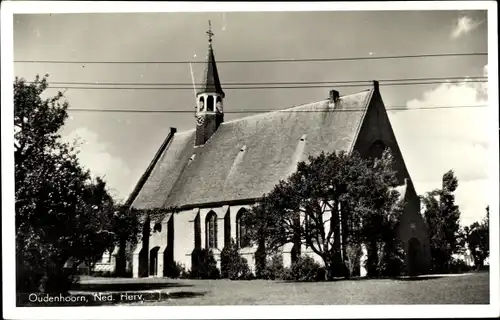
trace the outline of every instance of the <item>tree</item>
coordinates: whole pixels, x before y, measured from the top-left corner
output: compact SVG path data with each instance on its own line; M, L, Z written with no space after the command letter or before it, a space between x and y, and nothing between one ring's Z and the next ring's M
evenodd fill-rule
M68 102L62 102L63 96L60 92L53 97L42 100L42 95L48 86L47 76L42 79L38 76L30 85L23 79L16 78L14 84L14 109L15 205L17 284L17 292L66 292L74 279L76 268L82 262L93 263L114 240L109 223L115 205L107 190L105 182L99 178L92 178L90 172L82 167L79 163L75 146L61 142L59 131L67 117ZM71 267L66 264L69 260L73 262Z
M442 182L442 188L429 192L422 198L425 208L424 215L424 219L429 230L430 244L430 248L432 260L432 270L435 272L448 272L450 264L452 260L452 254L456 253L460 251L460 227L459 223L460 215L459 207L455 203L455 197L454 193L458 187L458 181L452 169L443 175Z
M346 246L355 243L368 242L371 250L377 251L376 243L395 237L395 223L398 219L398 212L393 210L398 198L398 192L392 188L397 184L395 173L392 169L392 157L389 151L385 151L381 159L370 160L363 159L357 154L348 154L344 152L326 154L322 153L315 157L309 157L308 163L300 162L295 173L286 180L280 181L269 194L263 196L262 201L252 207L245 219L250 230L249 234L253 241L260 242L264 237L264 245L266 252L278 252L286 243L294 243L295 251L299 256L302 245L308 247L323 260L327 274L327 278L331 278L336 274L346 275ZM371 254L369 260L377 266L377 254Z
M489 256L489 205L486 209L486 215L484 219L480 222L475 222L468 228L467 241L469 249L474 260L475 266L479 269L483 267L485 259Z

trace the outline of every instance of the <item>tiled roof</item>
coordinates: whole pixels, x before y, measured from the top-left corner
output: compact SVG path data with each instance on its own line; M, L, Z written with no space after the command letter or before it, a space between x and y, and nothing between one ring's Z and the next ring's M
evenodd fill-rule
M176 134L170 146L165 150L132 206L139 209L189 205L247 199L258 198L271 191L274 185L294 171L298 161L306 160L309 155L315 155L323 151L328 152L344 150L351 151L364 115L372 95L373 89L341 97L334 106L327 100L303 105L288 109L261 114L223 123L204 146L194 148L194 130Z
M182 169L193 153L194 145L195 130L190 130L184 132L176 133L173 138L169 146L161 155L149 177L133 202L132 207L139 209L159 208L165 206L167 198L172 189L176 181L182 173Z

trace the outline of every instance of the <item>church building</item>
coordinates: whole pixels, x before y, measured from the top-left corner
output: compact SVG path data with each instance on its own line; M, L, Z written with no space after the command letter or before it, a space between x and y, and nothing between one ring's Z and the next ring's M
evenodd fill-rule
M255 266L254 253L257 249L244 240L245 226L240 222L243 215L281 180L286 178L295 171L298 163L322 152L346 151L350 152L357 151L362 157L379 156L385 148L390 148L393 153L401 198L406 204L399 226L398 232L406 253L405 262L411 273L422 273L428 269L430 262L429 240L426 227L420 213L420 202L407 169L384 105L377 80L369 89L352 94L344 95L335 90L330 91L327 98L286 109L263 113L225 122L224 110L239 107L224 105L225 94L219 76L212 41L212 33L209 29L208 53L202 88L197 92L194 129L178 133L174 127L162 144L132 193L128 202L133 209L144 209L178 207L180 212L166 214L156 221L151 221L151 229L132 251L132 277L156 276L164 277L167 265L174 261L183 264L187 270L191 269L191 255L194 249L211 248L220 266L220 251L234 238L239 247L241 255L246 258L251 269ZM284 265L290 265L293 245L283 247Z

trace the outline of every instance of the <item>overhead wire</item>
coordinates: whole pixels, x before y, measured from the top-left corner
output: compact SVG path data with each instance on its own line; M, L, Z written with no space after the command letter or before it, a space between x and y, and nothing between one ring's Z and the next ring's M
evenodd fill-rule
M239 86L250 86L269 85L273 86L278 85L291 85L296 86L303 85L307 87L313 87L313 85L328 84L337 84L347 86L363 86L370 85L374 81L368 80L347 80L343 81L311 81L293 82L289 81L279 82L230 82L224 83L224 87ZM471 82L486 82L488 77L482 76L460 77L438 77L416 78L386 79L378 80L380 82L390 82L389 84L395 83L412 84L423 84L448 83ZM192 83L173 83L151 82L115 82L95 81L91 82L69 81L51 81L50 84L61 85L75 85L98 86L182 86L188 86L192 89ZM196 86L202 86L204 83L195 83ZM28 81L25 83L33 83L33 81ZM388 84L382 83L383 86Z
M391 59L431 58L438 57L445 57L482 56L488 55L488 52L466 52L464 53L449 53L427 54L405 55L381 56L344 57L332 58L302 58L296 59L292 58L278 59L241 60L218 60L217 64L226 63L266 63L295 62L317 62L340 61L380 60ZM32 63L55 64L187 64L191 63L193 64L206 63L206 61L188 61L184 60L174 61L173 60L167 61L112 61L111 60L103 61L76 60L74 61L68 60L14 60L15 63Z

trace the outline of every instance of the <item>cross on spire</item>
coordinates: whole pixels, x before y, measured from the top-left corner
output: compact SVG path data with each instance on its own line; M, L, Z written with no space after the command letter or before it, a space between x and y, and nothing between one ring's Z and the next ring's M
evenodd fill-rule
M212 41L212 37L214 34L211 29L211 20L209 20L209 28L207 32L205 33L207 34L209 38L209 42L211 43Z

